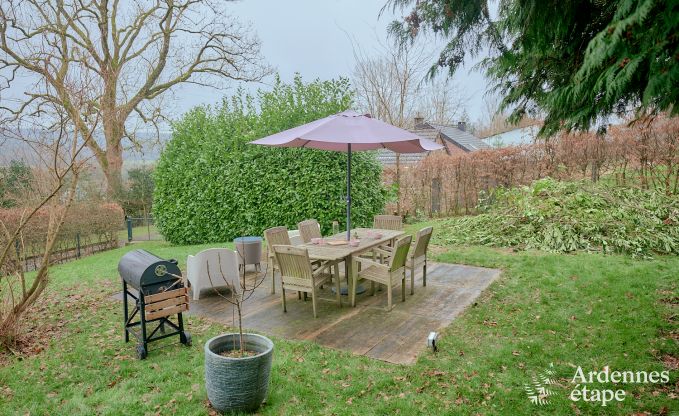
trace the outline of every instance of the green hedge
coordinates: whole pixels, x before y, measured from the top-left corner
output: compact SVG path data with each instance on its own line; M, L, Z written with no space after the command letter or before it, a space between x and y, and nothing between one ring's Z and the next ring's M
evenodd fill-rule
M283 225L296 229L296 223L307 218L317 218L327 233L334 219L344 225L345 203L341 198L346 188L346 154L305 149L273 148L247 144L252 140L342 111L350 106L352 98L348 80L303 82L298 76L291 86L277 81L272 92L259 92L255 98L241 92L217 109L198 107L174 124L172 138L161 155L155 171L154 216L157 226L165 238L175 244L190 244L227 241L241 235L261 235L266 228ZM352 225L367 225L374 215L382 211L385 201L385 192L381 184L381 169L372 152L357 152L352 157Z

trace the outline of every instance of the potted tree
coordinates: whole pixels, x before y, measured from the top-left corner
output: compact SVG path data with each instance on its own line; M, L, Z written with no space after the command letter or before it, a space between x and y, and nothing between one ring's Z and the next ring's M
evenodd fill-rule
M237 271L238 282L229 281L222 268L221 257L219 257L219 270L220 278L231 287L228 294L222 294L215 290L220 296L233 305L238 321L238 333L225 333L208 340L205 345L205 379L208 398L213 408L221 413L240 412L255 411L267 397L272 361L274 344L269 338L257 334L243 333L242 320L242 311L243 305L263 282L266 270L257 274L251 284L246 283L244 266L242 276ZM207 267L210 283L215 287L211 276ZM234 267L238 267L237 261Z

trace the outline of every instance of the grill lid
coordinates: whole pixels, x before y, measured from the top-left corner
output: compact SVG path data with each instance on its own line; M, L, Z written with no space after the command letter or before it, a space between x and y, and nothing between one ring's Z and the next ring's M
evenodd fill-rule
M143 289L144 294L146 295L163 291L178 280L177 276L181 276L181 272L175 259L165 260L145 250L138 249L126 253L121 259L118 265L118 270L121 277L127 284L138 290Z

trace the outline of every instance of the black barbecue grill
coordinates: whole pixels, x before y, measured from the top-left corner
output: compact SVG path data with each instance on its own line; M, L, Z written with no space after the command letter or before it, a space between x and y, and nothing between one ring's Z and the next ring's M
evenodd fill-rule
M183 283L181 273L176 260L164 260L144 250L135 250L129 252L122 257L118 265L118 270L123 283L125 332L124 331L125 342L129 341L130 333L138 340L137 355L140 360L146 358L148 349L148 343L179 334L181 344L191 346L191 335L184 331L182 312L187 311L189 307L189 302L186 288ZM128 298L132 298L135 303L131 314L129 314ZM157 324L149 334L147 326L151 327ZM176 323L169 319L176 315ZM173 332L167 332L166 327L172 328ZM139 314L138 321L133 320ZM135 294L129 290L134 288Z

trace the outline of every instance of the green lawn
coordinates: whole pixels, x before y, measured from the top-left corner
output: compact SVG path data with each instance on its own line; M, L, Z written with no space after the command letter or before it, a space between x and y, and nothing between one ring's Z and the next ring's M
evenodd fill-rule
M159 233L155 225L151 225L147 227L146 225L132 227L133 241L159 240L163 240L163 237ZM124 242L128 242L128 231L126 227L118 232L118 237L119 241Z
M576 366L588 372L608 366L613 370L664 371L663 360L679 356L677 337L679 257L660 257L653 260L634 260L627 257L592 254L565 255L499 250L477 247L437 247L438 261L503 268L504 273L477 302L442 333L439 354L423 353L415 366L397 366L320 347L313 343L277 339L269 400L261 409L261 414L504 414L667 414L679 410L677 371L671 372L669 384L618 385L628 393L624 402L601 405L567 400ZM36 318L26 325L37 327L42 339L34 345L39 354L23 359L9 358L0 369L0 413L41 415L140 414L207 414L206 395L203 383L203 342L227 328L194 317L187 320L195 344L188 349L174 342L160 349L153 345L148 360L137 361L133 345L122 342L122 306L109 296L121 289L115 266L126 247L53 268L48 292L36 309ZM523 387L532 377L548 368L553 362L556 381L551 387L555 394L545 406L531 404ZM134 244L164 257L176 257L184 268L186 256L208 246L174 247L164 241ZM613 388L605 384L594 384L594 389ZM423 224L409 226L411 232Z

